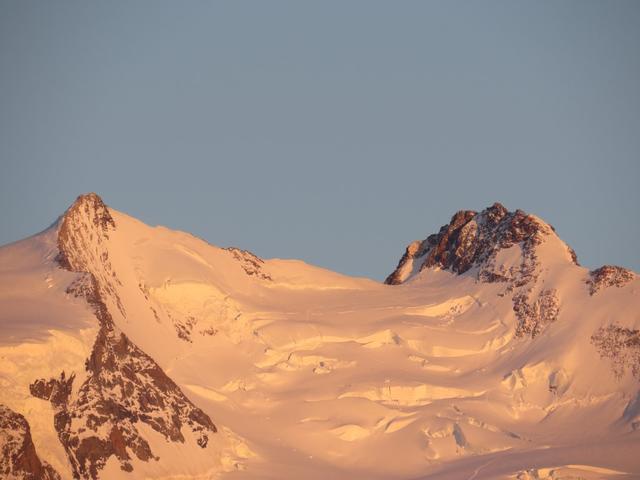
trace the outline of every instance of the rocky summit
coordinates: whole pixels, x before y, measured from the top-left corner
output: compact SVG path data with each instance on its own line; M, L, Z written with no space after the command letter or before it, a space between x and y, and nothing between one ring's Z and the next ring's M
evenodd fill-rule
M543 242L545 237L554 234L554 229L540 219L521 210L510 212L500 203L496 203L479 213L474 211L465 210L455 213L449 223L441 227L439 232L428 236L425 240L413 242L408 246L397 267L385 280L386 284L396 285L404 282L424 269L437 267L460 274L467 272L474 267L478 267L478 279L485 281L505 281L505 277L489 268L499 252L517 245L521 246L523 269L529 268L536 258L535 247ZM575 264L578 258L572 248L565 246Z

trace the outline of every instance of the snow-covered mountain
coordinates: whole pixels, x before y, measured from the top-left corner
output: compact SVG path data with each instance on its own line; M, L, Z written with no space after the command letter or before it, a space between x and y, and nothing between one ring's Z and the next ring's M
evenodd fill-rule
M95 193L81 196L50 228L29 238L0 248L0 477L10 479L264 478L349 479L640 478L640 282L634 272L609 265L591 272L578 265L575 254L542 219L495 204L482 212L460 211L439 232L409 246L385 284L341 275L294 260L263 260L242 249L216 247L188 234L145 224L107 207Z

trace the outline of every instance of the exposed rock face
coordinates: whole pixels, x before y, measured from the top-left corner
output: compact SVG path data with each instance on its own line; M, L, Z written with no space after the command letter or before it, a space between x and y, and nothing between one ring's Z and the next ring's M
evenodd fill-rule
M636 275L632 271L622 267L610 265L605 265L595 270L589 272L589 278L586 282L589 287L590 296L596 294L599 290L613 286L618 287L622 287L634 279Z
M419 262L424 256L426 252L423 246L426 241L417 240L408 245L395 270L385 279L384 283L390 285L398 285L404 282L409 276L413 267L413 261Z
M72 272L91 274L96 285L95 292L101 296L103 301L108 299L112 300L120 311L125 315L124 309L116 291L116 287L121 284L112 267L107 246L110 232L116 228L115 222L107 207L96 193L89 193L78 197L74 203L63 215L58 231L58 255L56 259L61 267ZM97 306L95 301L88 299L95 308Z
M67 212L60 225L58 242L60 253L57 258L61 267L81 274L67 289L68 294L84 299L93 308L100 327L91 355L86 362L87 377L74 394L74 374L67 378L63 372L58 379L37 379L30 385L32 395L50 401L55 408L54 424L60 440L65 448L76 478L96 479L109 458L115 455L124 471L132 471L130 452L142 461L156 459L148 442L141 434L137 426L141 421L165 437L167 441L184 442L182 428L189 428L195 436L200 447L206 448L210 434L216 433L216 427L208 416L193 404L152 359L128 339L115 324L109 309L107 299L125 314L117 295L117 277L111 267L106 243L115 223L107 208L96 194L82 195Z
M60 476L50 465L40 460L36 452L31 436L29 424L23 416L0 404L0 477L9 480L60 480Z
M72 392L72 388L75 375L71 375L68 379L64 371L63 371L58 379L50 379L46 381L43 379L37 380L30 385L30 393L34 396L51 402L54 406L59 407L64 406L67 402Z
M59 379L37 380L30 387L32 395L51 401L56 409L54 420L59 437L66 450L77 478L98 478L98 473L110 456L115 455L124 471L131 471L129 451L142 461L156 459L148 442L140 433L137 426L138 422L145 423L165 437L167 441L180 442L186 441L180 429L187 427L196 435L198 445L205 449L209 435L216 432L216 428L208 416L189 401L174 382L162 371L158 365L112 325L106 324L100 330L87 365L88 377L79 389L77 395L70 396L74 375L67 379L63 373Z
M535 249L552 230L547 224L520 210L511 213L499 203L495 204L479 213L465 210L457 212L451 219L450 223L441 227L437 234L430 235L427 239L410 244L394 272L387 277L385 284L399 284L407 279L409 261L413 264L413 271L419 271L431 267L438 267L460 274L464 273L475 266L479 266L478 279L485 282L509 281L520 275L525 280L535 266ZM492 263L498 251L517 244L521 244L523 259L520 271L500 271L494 269Z
M543 290L538 296L536 300L532 302L529 298L526 293L519 293L513 297L513 309L518 319L518 324L516 330L516 336L524 336L529 335L534 338L549 324L557 320L559 309L559 300L555 289Z
M108 238L109 231L115 228L115 223L108 209L99 196L94 193L80 195L63 216L58 232L58 245L59 253L57 260L62 267L71 271L86 271L89 266L99 261L106 269L111 270L111 266L108 260L108 255L104 243ZM94 248L87 248L90 244L94 244Z
M599 328L591 337L591 342L598 350L602 358L608 358L611 360L614 373L620 379L628 369L633 375L640 380L640 330L625 328L615 324L608 326Z
M271 276L263 272L262 269L264 262L261 258L246 250L239 249L234 247L228 247L224 249L231 252L234 257L241 265L246 274L250 276L255 276L264 280L272 280Z

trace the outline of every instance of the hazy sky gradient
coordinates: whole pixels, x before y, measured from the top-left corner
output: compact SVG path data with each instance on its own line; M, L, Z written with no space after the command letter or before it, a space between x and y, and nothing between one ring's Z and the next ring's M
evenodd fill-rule
M186 230L220 246L236 245L266 257L292 257L342 272L381 279L393 269L407 243L436 231L458 209L481 209L496 201L534 213L552 223L585 265L620 264L639 270L640 199L640 1L376 2L372 1L210 2L62 2L1 0L0 5L0 244L37 232L52 222L81 192L96 191L111 206L150 223Z

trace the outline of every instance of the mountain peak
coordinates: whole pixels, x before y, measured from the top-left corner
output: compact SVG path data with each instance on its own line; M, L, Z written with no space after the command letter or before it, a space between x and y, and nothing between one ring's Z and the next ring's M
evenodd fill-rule
M402 283L425 268L436 267L460 274L465 273L473 267L485 264L495 257L499 251L521 243L523 256L534 255L534 247L541 244L547 236L553 234L554 229L542 220L519 209L513 212L508 211L502 204L497 202L480 212L469 210L462 210L455 213L448 224L441 227L438 233L428 236L425 240L413 242L408 246L397 267L384 282L392 285ZM572 259L576 264L575 253L569 248Z
M90 244L101 244L108 236L108 232L115 228L115 222L108 208L99 196L95 193L81 194L61 217L58 228L58 246L59 252L58 261L64 268L75 271L81 271L85 270L87 258L84 257L97 250L89 248Z
M115 223L106 205L100 196L93 192L79 195L72 205L67 210L64 215L64 218L82 216L86 218L90 218L96 226L100 226L104 229L108 229L108 226L115 227Z
M79 195L74 203L81 202L98 202L103 203L102 199L101 198L97 193L93 192L89 192L87 193L81 194Z

